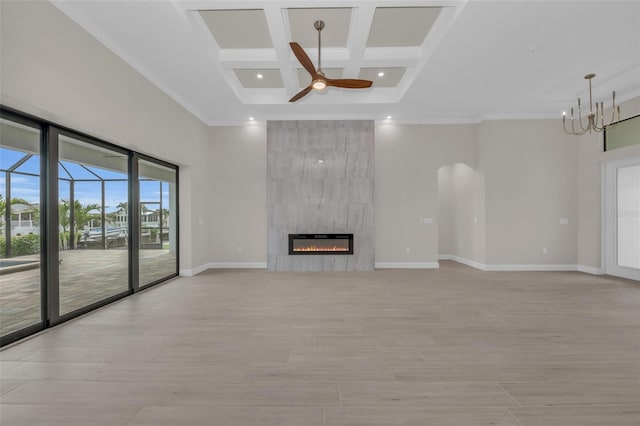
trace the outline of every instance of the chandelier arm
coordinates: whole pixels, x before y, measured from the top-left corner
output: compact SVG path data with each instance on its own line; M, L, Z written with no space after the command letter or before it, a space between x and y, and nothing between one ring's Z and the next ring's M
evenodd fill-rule
M619 107L616 108L615 99L615 91L613 91L612 96L612 111L611 122L607 125L614 123L616 120L615 121L616 109L618 113L618 121L619 119Z
M582 135L586 133L589 129L588 127L586 128L583 126L582 121L581 113L579 111L578 120L580 126L580 130L578 130L576 131L573 126L573 119L572 122L572 131L577 135Z
M573 135L577 135L577 136L585 134L589 129L584 129L577 131L576 130L574 122L574 118L573 114L574 112L572 107L571 112L571 130L569 131L566 127L566 118L567 117L563 116L563 130L568 134Z
M584 130L574 133L579 136L582 135L583 135L590 129L584 129Z
M601 108L601 104L599 105L597 101L596 104L595 113L592 120L593 122L591 127L595 130L598 131L599 126L598 125L599 120L602 124L601 116L602 114Z
M589 113L591 114L593 111L592 91L592 85L591 81L592 77L586 76L587 77L584 77L588 79L589 89ZM597 107L597 101L596 103L596 109Z
M566 120L563 119L563 128L564 132L568 134L572 134L575 135L576 133L572 131L569 131L566 126Z
M604 111L604 103L602 102L600 102L600 127L603 131L607 123L605 122Z
M578 115L577 120L578 118L578 124L579 124L581 129L586 132L587 129L588 131L588 126L586 129L583 125L581 113L581 100L582 99L578 98ZM588 120L588 117L587 118Z
M582 120L581 114L579 114L578 117L578 122L580 126L580 129L585 132L589 129L589 119L587 116L587 127L584 126Z
M565 130L566 133L572 135L580 136L585 134L587 130L581 131L567 131Z

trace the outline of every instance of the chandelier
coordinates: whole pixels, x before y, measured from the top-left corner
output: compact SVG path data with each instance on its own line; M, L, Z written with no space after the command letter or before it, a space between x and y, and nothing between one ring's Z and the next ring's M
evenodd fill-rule
M584 135L587 131L591 133L592 131L601 132L608 126L620 120L620 107L615 105L615 90L612 94L612 113L611 120L605 124L604 115L604 107L603 102L595 102L595 111L593 106L591 81L595 76L595 74L588 74L584 77L589 83L589 112L586 117L588 122L584 125L581 113L581 99L578 97L577 120L579 127L574 124L574 108L572 107L570 111L570 129L567 129L567 114L563 111L563 128L566 133L576 135Z

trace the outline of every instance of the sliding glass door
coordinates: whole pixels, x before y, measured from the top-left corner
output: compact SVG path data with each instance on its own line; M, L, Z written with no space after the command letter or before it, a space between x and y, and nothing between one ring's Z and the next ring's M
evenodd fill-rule
M59 323L178 275L178 167L95 138L0 106L0 346Z
M124 151L110 149L88 142L77 136L60 135L58 141L59 179L59 315L62 316L129 291L129 260L127 206L129 197L128 184L128 154Z
M41 132L40 127L33 123L22 123L1 119L0 126L0 336L16 335L29 328L41 328L43 321L42 315L41 242L40 210L41 206L41 158L40 154Z
M141 158L138 163L140 208L139 212L139 285L142 287L175 274L177 267L177 202L176 193L177 177L176 170Z

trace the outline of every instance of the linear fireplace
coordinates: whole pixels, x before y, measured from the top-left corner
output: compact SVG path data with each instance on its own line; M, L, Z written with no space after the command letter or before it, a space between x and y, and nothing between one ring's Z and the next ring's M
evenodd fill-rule
M353 255L353 234L289 234L289 255Z

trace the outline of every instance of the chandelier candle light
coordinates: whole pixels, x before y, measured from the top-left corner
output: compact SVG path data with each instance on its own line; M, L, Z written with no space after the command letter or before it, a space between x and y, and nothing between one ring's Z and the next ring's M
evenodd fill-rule
M589 83L589 112L587 116L588 121L586 126L583 125L581 113L581 101L578 97L578 115L577 120L580 128L576 130L574 123L574 108L572 107L570 111L571 128L570 132L566 126L566 112L563 112L563 128L566 133L576 135L584 135L588 130L590 134L593 131L598 132L602 132L607 126L611 125L620 120L620 107L615 105L615 90L612 94L612 116L609 123L605 123L604 118L604 107L603 102L595 102L595 110L594 112L592 97L592 88L591 81L595 76L595 74L588 74L584 77Z

